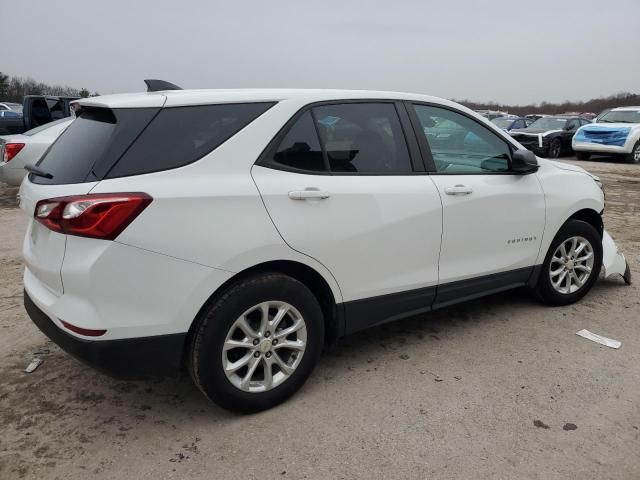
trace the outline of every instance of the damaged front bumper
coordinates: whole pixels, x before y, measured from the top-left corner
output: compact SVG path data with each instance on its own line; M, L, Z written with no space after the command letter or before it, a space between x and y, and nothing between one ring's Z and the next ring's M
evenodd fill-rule
M624 256L619 250L611 236L604 230L602 243L603 249L603 260L602 271L605 278L610 278L616 275L621 275L627 285L631 283L631 274L629 266Z

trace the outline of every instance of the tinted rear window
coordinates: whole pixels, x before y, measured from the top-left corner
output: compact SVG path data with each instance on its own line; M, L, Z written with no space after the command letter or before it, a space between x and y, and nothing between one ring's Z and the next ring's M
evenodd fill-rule
M52 146L38 164L39 168L53 175L52 180L30 174L31 182L45 184L66 184L98 181L103 179L141 174L176 168L196 161L216 148L273 105L273 103L249 103L165 108L112 109L84 107L78 117Z
M274 103L250 103L246 104L228 104L166 108L161 111L109 173L107 178L135 175L176 168L196 161L216 148L272 106Z
M43 184L69 184L100 180L160 109L155 108L133 109L122 109L88 108L84 107L80 114L60 136L38 163L38 167L54 176L50 179L30 175L31 182Z

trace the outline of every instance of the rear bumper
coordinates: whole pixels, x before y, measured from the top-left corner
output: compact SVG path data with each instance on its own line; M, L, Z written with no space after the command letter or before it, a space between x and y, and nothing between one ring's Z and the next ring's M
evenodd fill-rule
M4 164L0 164L0 182L2 182L12 186L19 186L26 174L25 170L21 168L10 168L8 163Z
M37 306L25 290L24 295L24 303L27 313L38 328L55 343L68 353L101 371L110 375L121 378L138 378L168 376L176 376L180 370L186 337L186 334L176 334L113 340L84 340L66 333L58 327L46 313Z

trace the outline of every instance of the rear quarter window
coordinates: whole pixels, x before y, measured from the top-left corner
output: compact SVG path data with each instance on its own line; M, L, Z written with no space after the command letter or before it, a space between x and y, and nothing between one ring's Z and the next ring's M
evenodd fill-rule
M52 179L30 175L31 182L42 184L68 184L98 181L102 179L136 175L177 168L194 162L212 151L272 106L275 103L247 103L243 104L226 104L165 108L167 109L149 108L114 109L82 107L79 115L51 147L38 164L41 169L52 175Z
M176 168L195 162L215 149L271 107L275 103L245 103L163 108L107 175L106 179L154 172Z

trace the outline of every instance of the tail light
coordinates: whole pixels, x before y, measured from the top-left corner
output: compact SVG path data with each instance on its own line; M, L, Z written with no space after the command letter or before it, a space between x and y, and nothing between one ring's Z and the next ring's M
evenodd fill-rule
M34 216L35 220L41 223L51 230L70 235L110 240L114 240L152 201L152 197L144 193L114 193L112 194L94 194L54 198L39 201L36 205Z
M14 158L23 148L26 145L23 143L6 143L4 147L3 161L8 162Z

